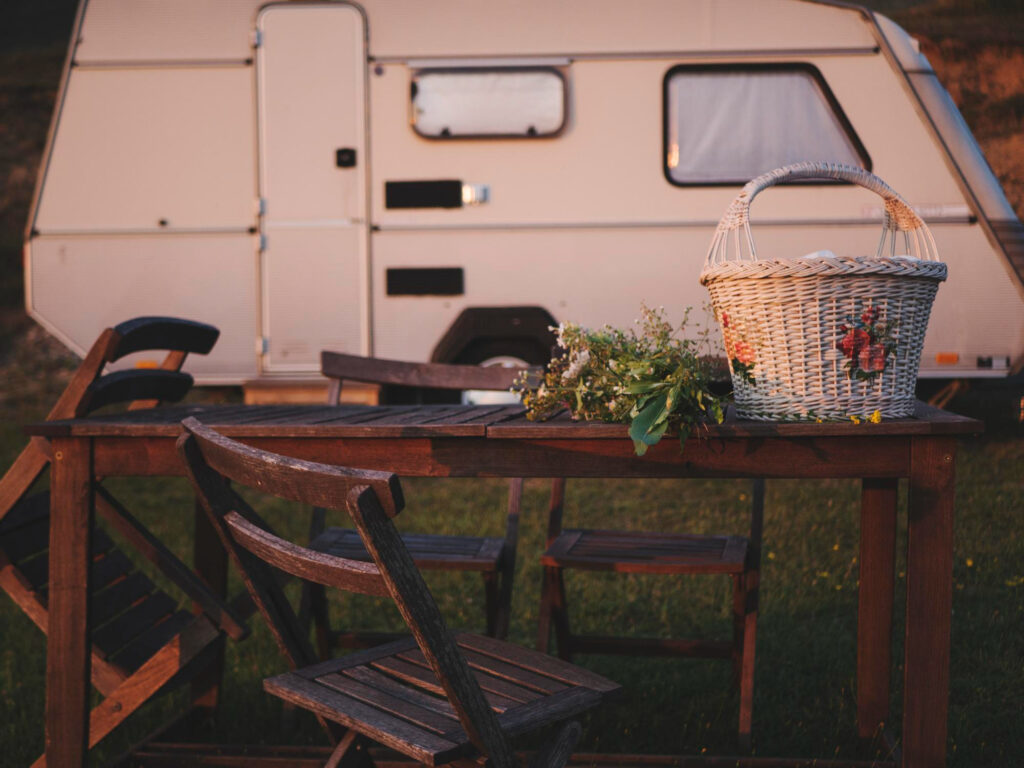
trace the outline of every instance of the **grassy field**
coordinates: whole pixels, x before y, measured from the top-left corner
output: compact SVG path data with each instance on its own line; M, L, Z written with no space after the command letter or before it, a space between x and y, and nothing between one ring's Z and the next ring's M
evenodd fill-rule
M857 573L857 484L849 481L772 481L768 488L755 710L755 750L760 755L854 756L858 749L854 720L854 691ZM1024 722L1024 626L1024 540L1020 529L1024 498L1024 446L1017 427L995 423L985 438L962 441L958 473L952 673L949 730L950 765L955 768L1022 765L1024 752L1017 735ZM581 662L625 684L627 694L621 703L598 712L588 723L582 749L658 753L732 753L737 701L729 689L728 663L692 660L643 660L593 656ZM724 579L621 578L573 574L569 586L577 629L665 635L729 635L728 590ZM743 531L749 485L741 481L573 481L566 522L708 532ZM45 641L41 633L4 597L0 602L0 764L27 765L41 751ZM316 724L303 719L285 724L277 703L260 690L261 677L283 669L271 638L257 623L253 638L230 648L222 720L206 737L229 742L322 743ZM4 382L0 404L0 466L7 466L24 442L18 424L42 417L75 363L37 329L28 329L0 369ZM401 524L413 529L500 533L503 525L501 481L407 481L408 507ZM191 497L181 480L122 480L107 483L153 530L187 558L191 536ZM533 644L539 592L538 556L544 531L545 482L527 483L511 638ZM430 582L451 624L474 629L480 626L482 591L476 579L447 575ZM182 703L174 693L140 713L99 752L99 758L113 756ZM397 626L396 611L371 600L338 601L335 613L350 625ZM263 510L274 523L300 540L307 521L305 510L273 505ZM893 675L899 682L901 651L897 639ZM898 682L892 706L899 713ZM897 638L901 636L902 617L897 615Z

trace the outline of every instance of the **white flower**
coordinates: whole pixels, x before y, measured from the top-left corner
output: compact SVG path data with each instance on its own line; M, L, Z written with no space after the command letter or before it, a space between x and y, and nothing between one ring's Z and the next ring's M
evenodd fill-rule
M555 332L556 336L557 345L562 348L566 348L567 344L565 340L566 324L563 322L556 326L549 326L548 330Z
M577 377L581 372L590 359L590 355L589 350L585 349L581 351L574 350L570 357L570 366L562 373L562 379L566 381Z

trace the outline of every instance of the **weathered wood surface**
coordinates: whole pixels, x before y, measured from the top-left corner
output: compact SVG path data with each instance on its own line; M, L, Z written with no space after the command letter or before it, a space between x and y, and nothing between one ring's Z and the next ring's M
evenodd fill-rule
M507 634L511 611L511 597L518 536L518 525L522 492L522 479L512 478L510 482L504 539L434 535L404 535L403 540L418 568L431 570L478 571L483 579L486 632L503 639ZM329 352L322 352L322 373L332 381L328 394L328 405L338 405L344 381L406 387L464 391L508 391L523 371L507 367L403 362ZM483 419L503 418L514 411L506 407L499 406L488 409L437 408L427 411L417 408L396 409L384 419L403 430L410 426L439 425L449 430L455 425L477 424ZM308 584L302 600L310 608L322 654L326 657L332 648L345 645L361 646L376 633L351 629L343 632L331 629L324 590ZM336 529L328 532L334 540L329 549L334 554L356 559L370 559L357 532ZM313 509L310 533L314 548L324 550L325 516L321 509ZM382 426L380 415L372 417L354 416L362 426L376 429Z
M403 539L417 566L422 569L493 571L497 570L504 545L503 538L472 537L417 533L405 533ZM355 529L328 528L310 543L310 548L329 555L368 562L371 558Z
M521 369L498 366L459 365L444 363L419 363L381 359L326 351L321 353L322 374L332 379L423 388L462 390L508 391L520 375ZM529 369L536 375L537 369Z
M517 405L441 405L381 406L345 405L333 406L301 405L182 405L129 413L42 422L25 427L30 435L124 436L177 436L181 420L192 415L229 437L263 436L270 434L282 437L406 437L473 436L486 434L489 438L525 440L545 439L628 440L627 425L572 421L566 411L547 421L529 421ZM870 437L981 433L983 426L980 421L938 410L919 402L914 418L884 420L878 424L843 422L762 422L729 418L722 424L697 428L687 446L722 438L745 438ZM671 432L661 442L674 443Z
M84 766L88 738L88 703L90 674L89 631L89 551L93 526L92 459L90 450L72 450L67 439L53 440L54 460L52 469L51 492L54 500L50 528L50 582L48 635L46 709L46 756L52 766Z
M304 407L287 413L265 414L267 423L245 423L254 412L247 406L209 407L182 406L135 412L116 419L83 419L51 426L64 435L106 434L92 439L96 454L95 470L104 474L177 474L182 471L171 446L180 429L175 420L185 413L200 413L204 419L231 421L222 431L251 430L245 441L258 447L340 463L359 457L361 465L411 475L448 476L548 476L559 475L662 477L710 476L827 477L875 478L885 481L910 476L914 462L917 480L911 483L912 528L909 573L942 571L951 546L951 524L933 519L937 515L951 515L952 468L945 463L926 473L911 456L945 440L941 436L980 432L981 423L921 407L915 418L873 424L767 424L731 422L711 429L705 439L690 441L681 457L678 444L667 438L640 460L632 456L632 447L615 426L525 422L516 407L481 416L471 435L442 434L453 425L420 420L418 436L407 432L409 411L402 413L403 423L389 423L393 409L338 408L313 414ZM929 662L906 664L906 765L915 765L918 757L940 755L936 764L942 765L944 750L934 732L947 707L948 638L930 639L918 620L908 628L906 653L909 661L922 649ZM948 602L942 593L929 595L926 576L908 584L908 611L931 618L946 611L944 626L948 627ZM876 603L880 589L862 592L862 607L877 615L886 611ZM456 405L463 429L479 412ZM559 429L586 430L579 437L565 438ZM928 663L947 667L939 676L932 676ZM858 689L865 688L871 673L859 674ZM344 437L344 429L359 429L358 436ZM42 434L48 427L38 425L28 431ZM529 437L513 437L512 427ZM887 688L875 675L874 684Z
M904 672L905 685L902 742L904 761L907 768L944 765L946 753L952 602L953 532L956 442L951 439L937 439L914 444L909 488L907 550L907 591Z
M566 529L541 556L541 565L585 570L659 574L734 573L743 571L747 548L746 538L737 536L722 536L679 534L662 532Z
M0 585L44 632L53 633L47 663L47 748L57 744L55 754L42 756L34 765L45 765L48 756L59 764L74 764L83 758L82 732L88 722L88 746L92 746L203 650L201 643L208 635L192 633L189 640L175 637L193 622L189 614L177 611L175 602L155 589L101 531L93 527L94 505L172 580L210 607L238 637L245 632L226 607L209 598L191 572L97 484L91 440L73 444L34 436L0 482L0 523L3 527ZM51 420L82 417L106 405L125 402L131 409L154 406L161 400L179 400L191 386L193 377L178 370L190 352L209 353L219 334L213 326L172 318L143 316L102 331L47 417ZM167 353L157 370L131 369L103 375L105 364L146 348ZM106 698L93 712L80 715L84 668L86 689L89 678ZM34 481L52 464L51 493L28 495ZM55 724L68 717L82 720L68 732L54 732Z
M287 452L302 458L392 471L401 476L458 477L621 477L650 478L679 477L751 477L756 473L768 478L829 478L904 477L910 473L910 437L795 438L754 440L736 439L708 441L689 446L681 455L678 443L663 441L638 458L629 440L571 439L494 440L483 437L392 437L372 439L327 436L281 437L267 429L263 436L239 437L254 447L276 452ZM174 476L184 472L173 448L177 426L157 437L139 431L116 437L95 437L96 471L106 476Z
M553 666L548 659L529 660L531 652L493 640L459 646L447 627L411 555L390 518L402 507L401 489L396 480L384 473L315 464L266 453L227 439L191 419L177 445L203 506L294 671L265 681L267 691L311 711L326 722L338 723L427 764L437 764L474 752L484 754L497 768L513 768L516 764L508 739L510 734L531 730L588 710L616 687L606 680L599 691L571 678L571 667L562 665L557 676L545 672ZM415 647L406 642L324 663L312 663L313 650L270 568L350 591L391 596L415 639ZM305 504L346 499L346 507L373 562L367 564L299 546L277 537L247 504L224 481L244 484ZM339 759L346 749L342 745L331 760ZM484 693L489 689L498 691L499 700ZM594 673L584 672L581 678L591 680ZM430 694L444 696L431 704Z
M227 436L234 438L272 434L281 437L308 437L320 435L349 437L484 436L489 426L520 413L519 406L486 405L474 406L452 405L339 406L293 405L218 406L184 405L165 407L149 411L97 416L85 419L43 422L28 428L29 433L50 436L64 434L99 436L111 436L145 434L149 436L178 436L182 419L193 416Z
M891 644L894 598L894 582L898 480L869 478L862 481L859 566L857 670L858 734L864 740L875 738L882 724L888 721L891 659Z
M754 480L748 536L698 535L681 533L620 530L562 529L565 480L554 482L549 508L548 544L540 560L544 573L538 625L538 649L547 651L550 631L554 628L559 657L569 660L577 653L606 653L732 658L735 684L740 690L738 729L741 741L749 744L751 733L761 533L763 528L764 480ZM565 586L565 571L578 570L669 575L731 575L733 583L733 639L731 643L703 639L661 638L575 634L571 633Z

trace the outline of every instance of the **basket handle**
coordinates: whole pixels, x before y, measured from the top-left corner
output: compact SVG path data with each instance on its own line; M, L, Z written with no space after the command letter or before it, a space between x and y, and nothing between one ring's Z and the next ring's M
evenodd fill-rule
M884 181L864 169L836 163L807 162L788 166L763 174L747 183L729 206L719 223L705 262L705 268L731 261L758 260L749 223L749 207L754 198L762 191L786 181L805 179L833 179L849 182L865 188L879 195L884 201L883 229L876 256L880 259L886 255L886 244L888 240L888 256L896 255L896 232L902 232L907 254L929 261L938 261L937 249L930 231L917 213Z

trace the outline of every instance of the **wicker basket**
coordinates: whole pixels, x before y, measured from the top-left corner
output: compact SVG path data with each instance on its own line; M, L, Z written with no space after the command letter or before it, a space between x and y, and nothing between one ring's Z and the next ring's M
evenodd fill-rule
M835 164L805 163L772 171L749 182L733 201L717 227L700 279L707 286L722 333L734 388L737 410L740 417L766 420L865 417L879 411L882 417L911 416L915 401L915 385L926 328L938 283L946 279L947 266L938 261L934 240L920 217L884 181L861 169ZM758 193L779 183L798 179L836 179L857 184L883 197L885 209L881 239L875 256L841 257L830 254L788 259L758 259L748 220L749 205Z

